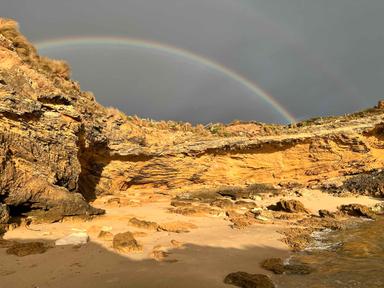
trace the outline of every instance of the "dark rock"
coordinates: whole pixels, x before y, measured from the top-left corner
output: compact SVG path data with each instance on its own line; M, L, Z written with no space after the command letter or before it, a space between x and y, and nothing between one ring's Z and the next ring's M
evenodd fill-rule
M343 184L336 192L342 192L347 191L355 194L372 196L384 198L384 170L374 170L368 173L364 173L350 177L349 179L345 180Z
M7 252L5 253L15 255L21 257L34 254L40 254L44 253L50 248L47 244L40 242L28 242L24 243L15 243L5 251Z
M307 265L303 264L287 264L289 265L285 265L284 268L286 274L297 275L306 275L310 274L315 271L314 270L313 268Z
M295 200L281 200L274 205L272 205L268 206L268 209L271 210L276 211L280 211L292 213L296 213L300 212L305 213L310 213L308 209L305 208L303 204L299 201Z
M341 205L341 206L337 208L342 212L350 216L359 217L374 218L374 214L367 206L359 204L348 204L346 205Z
M113 239L113 248L118 251L123 253L136 252L142 251L142 247L136 240L131 232L123 232L125 233L120 233L115 235Z
M287 274L302 275L306 275L312 273L314 270L310 267L308 265L302 264L284 264L283 260L280 258L269 258L262 262L261 266L265 269L273 272L276 274L283 274L283 273Z
M320 217L323 218L329 217L334 218L335 218L335 217L334 213L331 212L327 210L323 209L322 209L318 211Z
M229 284L231 284L238 287L247 288L275 288L275 286L269 277L265 275L261 274L251 274L244 272L234 272L236 273L231 273L226 276L224 280L224 283Z
M224 187L226 188L222 188L216 192L223 197L229 197L233 200L236 200L244 198L248 198L250 197L250 193L246 191L245 191L240 187Z
M0 248L9 248L13 246L16 242L8 240L7 240L0 238Z
M271 185L263 184L253 184L244 188L240 187L228 187L222 188L217 191L218 194L225 197L229 197L233 200L248 199L254 199L258 198L262 194L277 194L278 190L272 186Z
M285 270L285 267L281 258L271 258L264 260L261 265L264 269L274 272L276 274L283 274Z

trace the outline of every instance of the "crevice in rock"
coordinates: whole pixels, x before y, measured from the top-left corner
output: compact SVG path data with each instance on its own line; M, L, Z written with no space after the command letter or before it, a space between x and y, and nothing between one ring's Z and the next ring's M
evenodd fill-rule
M43 95L38 98L38 101L42 103L48 104L59 105L70 105L72 100L67 97L62 95Z
M0 111L0 115L4 116L4 117L14 121L20 122L24 121L25 122L38 121L43 113L42 111L37 111L30 113L19 114L15 114L10 112L4 111Z
M27 202L20 205L8 205L9 211L11 218L17 218L26 216L28 213L34 210L38 210L40 209L33 208L31 203Z
M100 181L101 175L104 168L111 160L103 156L109 154L107 146L107 143L97 143L96 146L94 142L86 143L86 133L83 126L79 132L78 141L78 145L79 149L78 154L78 159L80 163L81 167L81 172L79 176L78 183L78 191L88 202L97 199L97 186Z

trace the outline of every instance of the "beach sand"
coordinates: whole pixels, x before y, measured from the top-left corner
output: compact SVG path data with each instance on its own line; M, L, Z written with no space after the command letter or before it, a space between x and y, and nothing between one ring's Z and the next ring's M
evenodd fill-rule
M186 216L169 212L170 204L170 197L165 195L146 197L138 195L139 200L128 196L130 203L139 203L135 205L124 205L113 203L110 197L99 198L93 205L106 209L106 214L89 220L69 218L61 222L49 224L33 224L29 226L22 225L6 233L5 239L21 241L46 241L55 240L75 232L86 231L91 239L85 246L56 246L45 253L20 257L6 254L6 249L0 249L0 287L20 288L25 287L55 288L68 287L98 288L105 287L228 287L223 282L224 277L231 272L242 271L253 273L270 273L260 268L260 262L267 258L276 257L287 257L290 252L288 246L281 241L283 236L277 232L288 226L284 221L274 223L267 221L241 229L233 229L223 214L212 216ZM286 198L299 200L315 214L319 208L334 211L340 204L358 203L371 206L380 201L367 197L337 197L314 190L304 190L301 196L290 196ZM101 230L108 231L114 234L131 231L143 249L139 252L124 254L116 252L113 248L111 240L97 238ZM129 224L132 217L157 223L161 225L165 223L182 224L189 223L194 224L197 228L189 228L187 233L177 233L138 228ZM259 205L267 206L285 197L274 196L260 201Z

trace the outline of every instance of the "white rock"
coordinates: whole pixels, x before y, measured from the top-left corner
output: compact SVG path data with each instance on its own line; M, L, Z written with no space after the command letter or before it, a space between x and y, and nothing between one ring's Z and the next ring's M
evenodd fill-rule
M267 218L262 216L258 216L255 218L261 221L268 221L271 220Z
M78 233L73 233L69 235L59 239L55 241L55 245L57 246L66 245L82 245L86 244L89 240L89 237L87 233L83 232L76 232Z
M103 226L101 229L101 231L105 231L108 232L112 231L112 227L110 226Z

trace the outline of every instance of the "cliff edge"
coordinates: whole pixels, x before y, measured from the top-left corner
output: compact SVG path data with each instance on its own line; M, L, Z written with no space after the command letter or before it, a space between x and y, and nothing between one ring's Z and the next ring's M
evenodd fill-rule
M116 109L104 107L97 103L92 93L81 91L79 84L70 79L70 70L66 63L39 56L35 48L19 31L16 21L0 18L0 223L5 229L11 216L41 213L60 219L65 216L102 214L103 210L95 208L89 204L100 195L143 190L174 195L213 190L224 187L234 187L238 190L255 184L281 189L297 186L304 187L320 186L326 189L339 190L360 175L362 181L372 173L380 175L384 160L383 123L384 111L381 106L346 116L314 119L286 126L270 125L253 122L235 122L227 125L219 124L205 126L171 121L154 121L125 115ZM383 196L382 182L373 187L355 185L355 192Z

